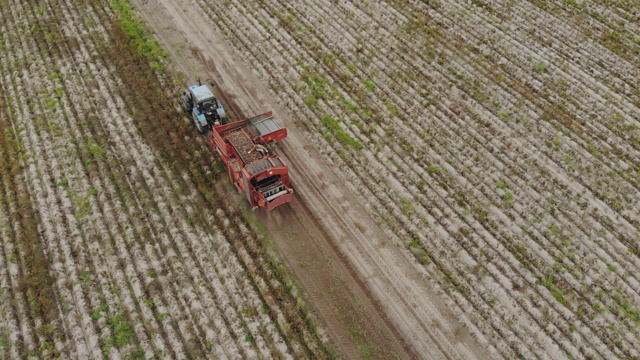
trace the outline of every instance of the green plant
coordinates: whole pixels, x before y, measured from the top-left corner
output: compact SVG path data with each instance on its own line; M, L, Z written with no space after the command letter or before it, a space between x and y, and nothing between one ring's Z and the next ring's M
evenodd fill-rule
M372 358L373 355L375 350L375 347L369 344L362 343L358 343L357 346L360 352L360 353L364 359L368 359Z
M513 194L509 193L505 193L503 196L503 200L506 202L511 202L515 199L514 198Z
M87 147L90 154L95 157L98 158L102 158L105 156L106 152L103 148L95 144L90 140L87 143Z
M140 348L135 348L137 349L132 350L128 357L126 358L135 359L145 359L144 349Z
M78 217L82 217L91 213L92 209L92 207L88 199L85 197L80 196L75 199L74 204L77 208L77 212L76 213Z
M165 71L161 61L168 56L168 52L161 47L158 42L150 38L145 32L144 28L139 20L134 15L133 11L134 7L126 0L119 0L111 3L111 8L118 13L120 20L120 26L125 35L133 42L133 45L138 53L150 60L150 67L154 70L160 72Z
M401 199L400 201L403 207L404 212L410 212L414 211L414 208L412 204L406 199Z
M9 345L9 341L8 334L2 333L0 333L0 348L4 347L8 347Z
M357 106L348 100L343 98L341 100L342 103L348 111L353 112L357 112Z
M366 108L361 108L360 111L362 117L366 119L372 118L374 114L372 109Z
M86 271L82 271L80 277L85 284L91 284L93 279L91 278L90 274Z
M253 316L255 314L254 310L247 307L243 307L240 311L240 313L249 317Z
M330 64L335 62L339 58L338 55L337 55L333 53L326 53L321 56L321 58L322 62L326 64Z
M328 79L321 76L316 73L304 73L302 77L303 80L307 85L311 93L311 98L318 99L322 99L326 98L327 94L326 86L329 82Z
M55 110L56 100L50 97L49 97L45 100L47 108L52 111Z
M252 332L248 332L245 337L245 340L253 344L254 342L255 344L255 341L254 336L250 333Z
M363 148L363 145L349 135L339 126L339 121L327 114L322 117L322 123L328 130L340 143L351 146L359 150Z
M368 79L366 79L362 81L363 85L370 91L372 91L376 88L376 84L372 81Z
M409 247L412 248L421 248L422 246L419 240L420 239L413 238L408 244Z
M384 104L391 113L392 116L396 116L398 115L398 111L397 107L392 104L388 102L384 102Z
M113 341L115 345L121 348L127 345L133 337L134 335L133 325L125 321L124 315L115 315L108 318L107 323L108 326L112 332L113 336Z
M534 72L538 73L538 74L542 73L546 71L546 66L543 62L536 64L534 68Z
M552 292L553 297L559 302L563 304L567 303L567 299L564 296L560 290L556 289L555 288Z
M109 308L108 305L104 304L102 304L95 310L91 313L91 318L95 320L101 319L103 311L104 313L108 312Z

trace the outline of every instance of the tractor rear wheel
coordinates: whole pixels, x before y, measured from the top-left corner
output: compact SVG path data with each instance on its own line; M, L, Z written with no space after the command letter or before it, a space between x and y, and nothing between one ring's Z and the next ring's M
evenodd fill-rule
M192 117L195 125L198 131L202 134L205 132L205 128L203 127L198 119L196 114L194 113L192 113Z
M188 112L192 110L192 107L191 100L187 95L183 94L182 96L181 94L181 101L182 107L185 112Z

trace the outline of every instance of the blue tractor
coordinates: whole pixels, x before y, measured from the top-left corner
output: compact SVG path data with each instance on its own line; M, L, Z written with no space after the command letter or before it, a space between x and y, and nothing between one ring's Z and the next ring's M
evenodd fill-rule
M228 117L222 105L209 88L205 85L193 85L188 88L189 92L183 92L181 99L183 109L187 112L191 112L192 118L195 125L199 132L203 133L210 129L215 125L227 124L229 121Z

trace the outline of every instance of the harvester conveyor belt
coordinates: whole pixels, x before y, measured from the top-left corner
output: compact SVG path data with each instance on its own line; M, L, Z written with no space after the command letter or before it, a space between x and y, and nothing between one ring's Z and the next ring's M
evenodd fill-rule
M239 129L226 134L227 138L234 148L242 160L245 164L249 164L260 159L261 155L256 151L254 149L254 144L248 136L243 130Z

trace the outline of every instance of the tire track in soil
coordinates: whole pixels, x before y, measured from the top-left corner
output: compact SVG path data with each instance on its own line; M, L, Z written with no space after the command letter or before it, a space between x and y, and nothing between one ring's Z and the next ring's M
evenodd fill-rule
M381 357L388 358L401 354L391 346L391 350L386 350L386 346L367 344L372 338L377 340L374 344L384 344L395 338L405 354L412 358L419 358L410 345L384 314L382 306L374 297L335 243L331 242L321 223L315 218L313 209L307 205L300 195L295 194L293 202L287 206L271 213L261 212L257 213L258 218L276 242L281 253L291 254L285 260L287 267L303 285L304 297L312 303L319 302L326 305L332 305L339 318L344 320L340 323L323 320L329 334L337 334L337 342L349 342L351 337L358 346L374 346ZM385 329L368 320L373 313L384 321ZM348 339L340 333L348 332ZM369 334L365 336L357 336L362 333ZM370 299L364 302L360 299ZM313 287L306 285L313 283Z
M214 62L206 58L202 51L196 48L191 48L191 53L206 69L207 73L210 73L214 75L214 79L208 79L202 83L206 84L213 83L214 87L212 90L215 94L217 98L221 100L227 113L231 119L243 119L248 117L236 103L235 97L225 92L224 90L217 86L213 80L220 78L220 74Z
M340 253L358 267L348 266L337 256L332 259L335 263L342 263L346 270L340 275L351 280L353 285L367 297L374 293L378 298L383 297L382 303L394 318L385 318L385 313L379 308L380 304L370 297L365 298L367 309L379 309L371 313L367 313L367 320L377 323L380 329L387 329L386 333L395 336L382 345L392 345L398 349L397 354L405 354L400 357L417 357L415 353L407 345L404 339L411 339L411 344L423 356L433 355L437 358L451 358L460 357L458 351L468 352L470 347L477 356L482 356L483 351L475 346L471 339L463 339L464 344L454 344L442 334L435 341L428 333L428 326L409 308L416 305L403 298L402 288L413 287L414 294L424 294L419 277L413 277L411 271L404 272L398 259L403 257L395 257L389 254L389 248L385 249L386 255L375 254L355 253L357 248L356 244L345 245L335 240L342 239L348 241L359 237L361 241L367 241L364 234L355 234L357 226L350 226L355 219L364 218L366 224L373 224L372 228L376 228L375 224L362 208L353 206L359 210L352 210L348 220L341 220L337 210L322 209L326 219L313 218L310 213L312 208L317 210L318 204L307 201L307 211L300 205L291 205L290 209L297 217L293 219L287 214L286 208L271 214L263 214L259 216L270 232L271 237L279 244L288 265L293 268L294 274L311 273L299 263L305 263L304 258L299 259L297 254L288 253L286 248L294 238L299 241L306 234L320 222L332 228L334 241L330 240L327 232L322 231L302 249L317 248L320 244L326 247L326 254L335 254L335 248L340 249ZM269 109L259 108L265 104L273 104L273 100L264 96L267 91L257 92L257 86L247 90L247 78L255 82L254 77L243 73L238 76L239 68L229 69L230 64L234 64L232 50L215 40L220 37L210 29L195 26L198 15L195 11L189 10L187 5L179 8L174 4L149 5L138 2L138 6L143 10L147 23L151 24L179 63L179 68L189 74L192 69L199 69L200 74L207 73L215 77L218 92L221 88L228 90L222 99L226 101L225 105L235 109L242 109L257 113ZM343 330L337 334L332 334L341 351L347 351L346 356L357 357L357 351L346 335L343 326L335 316L336 309L311 296L310 301L321 314L325 322L330 321L329 329ZM336 181L331 181L331 191L314 190L302 187L303 181L294 185L299 192L310 191L317 191L316 197L323 198L325 208L337 203L344 205L356 200L343 195L348 193L347 189L335 187L341 185ZM286 155L295 157L297 166L291 171L305 169L308 162L315 162L319 156L310 156L299 141L294 147L288 138ZM197 41L196 45L210 44L211 48L225 49L224 53L210 49L196 47L200 64L195 66L192 60L180 55L179 47L184 50L186 41L183 35L187 32L191 34L190 39ZM307 291L316 290L317 279L309 274L309 278L299 277ZM166 29L158 27L159 23L166 24L172 21L181 21L174 26L183 30L169 33ZM433 306L424 304L431 301L411 296L411 302L419 301L423 311ZM308 179L314 179L329 167L306 172ZM295 136L305 138L300 129L290 128L290 134L295 131ZM207 60L207 53L211 59L215 56L219 69L211 65L213 61ZM353 273L367 274L364 279L354 278ZM374 234L376 239L384 239L382 233ZM174 7L170 15L166 14L167 7ZM302 179L301 174L292 174L294 179ZM402 278L399 286L394 275L398 275ZM358 286L359 281L374 289ZM395 285L400 287L388 295L387 290L394 289ZM281 121L292 126L288 118ZM380 241L380 247L386 247L384 241ZM366 251L376 253L376 250L370 248ZM322 279L330 284L332 279ZM389 326L392 323L403 328ZM383 271L382 266L392 270ZM281 225L286 224L286 233ZM335 175L331 174L331 179L336 180ZM368 247L364 242L359 246ZM297 200L302 201L301 196L297 196ZM385 258L392 263L384 263ZM229 101L230 97L238 101ZM298 261L298 268L294 266ZM189 16L184 12L189 11Z
M306 298L317 308L316 300L326 306L333 306L338 318L342 319L341 323L329 322L323 317L323 323L336 342L348 347L355 345L362 348L358 350L363 354L368 346L374 346L376 350L384 353L383 358L398 356L402 358L419 358L416 353L384 314L381 304L377 301L345 257L320 223L313 215L313 211L296 192L294 201L287 206L271 213L257 212L257 216L261 223L268 231L272 239L276 241L281 254L296 254L285 258L287 266L302 284L313 284L314 286L303 285ZM245 113L235 101L236 97L226 92L218 86L213 89L219 95L226 109L231 109L232 120L246 117ZM220 74L214 63L205 57L200 50L192 49L192 53L208 73L213 73L215 78L219 78ZM371 319L373 312L383 320L384 328ZM225 185L225 192L234 193L234 187ZM390 338L398 342L400 349L396 349L395 344L389 344ZM364 333L374 335L357 336ZM386 344L381 346L372 344Z

